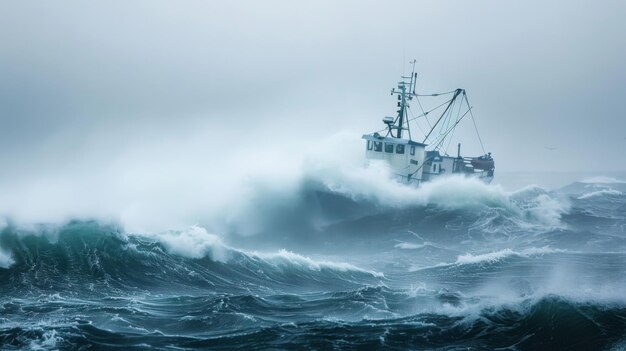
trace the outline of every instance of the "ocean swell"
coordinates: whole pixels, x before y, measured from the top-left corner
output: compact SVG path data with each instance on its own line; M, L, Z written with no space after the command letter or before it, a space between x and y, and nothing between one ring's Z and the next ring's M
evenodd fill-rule
M270 253L248 252L227 246L216 236L199 227L191 227L186 230L168 232L161 234L128 234L113 226L101 225L95 222L73 222L58 227L53 240L40 232L26 232L9 226L0 233L0 244L12 256L0 270L0 281L7 288L27 291L31 293L70 286L81 289L86 293L98 293L98 287L112 288L117 291L128 290L174 290L181 289L199 292L206 289L213 291L240 291L250 286L270 291L293 290L303 289L312 283L318 284L325 282L329 288L341 288L369 282L375 285L383 274L359 268L350 264L325 260L318 261L286 250Z

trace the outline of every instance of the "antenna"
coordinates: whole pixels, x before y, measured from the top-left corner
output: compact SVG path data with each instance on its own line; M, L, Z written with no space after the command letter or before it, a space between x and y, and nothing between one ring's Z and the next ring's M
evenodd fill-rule
M417 74L415 71L415 66L417 61L415 58L412 62L413 66L412 72L413 86L413 90L412 94L415 94L417 78Z
M397 86L398 90L392 89L391 94L397 94L398 96L397 125L392 126L396 131L395 138L402 139L402 131L406 129L409 134L409 139L411 139L409 123L407 119L407 128L404 127L406 112L408 105L408 100L411 100L415 94L415 90L417 74L415 72L415 65L417 61L415 59L409 62L412 66L412 72L410 76L402 76L402 81L398 82ZM389 133L391 133L392 128L391 124L385 122L389 128Z

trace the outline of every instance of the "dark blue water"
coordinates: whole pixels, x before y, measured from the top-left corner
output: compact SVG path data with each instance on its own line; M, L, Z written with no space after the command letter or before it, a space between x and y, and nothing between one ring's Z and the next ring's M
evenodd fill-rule
M398 349L618 350L626 348L626 184L614 181L575 183L554 192L531 186L512 193L494 187L458 180L439 186L405 190L408 201L352 193L320 186L306 187L294 201L263 206L255 235L238 231L237 226L218 234L199 226L163 233L128 233L119 225L81 219L61 224L19 225L8 222L0 233L0 345L3 350L34 349L137 350L158 349Z

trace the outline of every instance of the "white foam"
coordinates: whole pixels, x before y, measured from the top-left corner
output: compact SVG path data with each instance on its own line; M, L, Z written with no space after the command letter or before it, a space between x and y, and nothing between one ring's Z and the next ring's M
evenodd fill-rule
M562 228L561 216L569 211L571 207L569 199L565 196L548 192L546 189L534 185L525 187L517 191L510 193L510 198L514 205L514 210L517 215L516 224L526 229L533 229L548 230L556 228Z
M420 244L412 243L402 242L395 245L394 246L395 248L406 249L408 250L413 249L419 249L424 247L428 245L426 244Z
M324 269L328 269L342 272L351 271L366 273L378 277L383 277L382 273L366 270L347 263L322 260L317 261L284 249L271 253L253 252L249 252L230 247L223 242L219 236L207 232L204 228L197 226L193 226L183 230L171 231L155 234L136 234L157 241L163 244L168 253L190 258L198 259L207 256L213 260L228 263L234 253L238 253L250 257L259 259L270 265L277 267L298 268L315 271L320 271Z
M509 249L505 249L499 251L482 254L476 255L469 254L461 255L457 257L456 264L467 264L486 263L490 263L498 261L506 257L511 256L516 254L513 250Z
M602 176L597 176L593 177L587 178L579 182L582 182L580 183L595 184L622 184L626 183L626 181L620 180L612 177Z
M374 162L368 168L356 167L352 169L344 167L328 167L329 172L310 173L309 175L323 184L331 191L342 194L357 200L364 199L374 201L382 205L393 207L405 207L409 206L433 204L443 208L452 209L468 208L482 206L510 207L510 202L506 192L498 185L490 186L477 179L458 176L452 176L425 183L418 187L403 185L393 180L388 168L384 163Z
M556 249L545 246L543 247L538 247L540 248L533 247L525 249L521 251L520 256L526 256L539 255L557 253L561 253L568 252L567 250L563 249Z
M139 234L142 236L148 237L156 240L163 244L168 252L173 254L191 258L201 258L207 256L214 260L224 262L228 261L230 248L227 247L217 235L208 233L204 228L196 226L192 226L183 230L175 231L170 231L154 234Z
M8 268L15 263L15 262L10 252L6 252L1 249L0 250L0 268L4 268L6 269Z
M411 265L407 271L412 272L442 267L447 267L463 265L493 263L497 262L511 256L526 257L549 254L568 252L567 250L557 249L551 248L547 246L539 247L540 248L532 247L519 251L515 251L509 248L499 250L481 254L475 254L468 253L457 256L456 262L448 263L443 262L433 265L427 266Z
M415 272L430 269L442 267L448 267L454 264L441 262L437 264L428 266L423 266L416 264L411 265L408 269L408 272Z
M32 350L48 350L57 348L57 343L64 341L62 337L58 336L56 330L52 329L47 331L42 335L41 340L33 340L28 347Z
M417 188L400 184L392 179L391 173L385 163L375 162L364 168L363 145L360 135L352 133L340 133L316 141L309 147L287 148L277 144L275 149L260 148L252 159L248 150L233 151L232 157L220 161L219 172L205 162L179 156L171 161L170 172L162 173L162 161L153 163L138 150L136 159L130 156L119 161L123 168L103 178L82 182L65 179L47 179L31 184L27 182L0 203L0 214L7 212L15 222L63 222L70 218L93 218L106 221L120 222L128 230L134 232L156 232L202 222L222 232L233 230L241 234L253 234L262 231L268 217L282 215L280 209L271 214L271 207L277 205L287 207L301 200L302 189L312 184L357 200L368 200L384 206L397 208L431 205L446 209L466 209L479 211L486 208L504 209L514 215L543 224L554 225L563 211L547 201L537 201L537 211L520 207L511 200L513 195L498 185L487 185L477 179L458 177L449 177L426 183ZM168 238L163 238L172 250L196 256L207 248L183 248ZM195 243L194 235L187 235L183 240ZM93 184L98 184L98 193L93 193ZM77 193L85 195L76 197L66 196ZM535 213L526 217L526 210Z
M579 268L569 267L565 265L551 268L544 276L521 290L519 286L510 284L509 278L499 275L494 275L492 279L470 290L462 292L454 292L459 298L459 302L452 304L435 299L418 305L413 313L432 313L462 317L470 319L482 318L485 312L492 313L500 309L514 310L522 314L528 313L535 304L546 298L559 298L574 303L587 303L622 306L626 305L626 296L623 292L626 287L624 279L606 280L600 277L596 279L581 279ZM412 287L405 292L410 297L420 296L425 297L436 296L437 290L423 285L416 289ZM547 248L532 248L527 250L528 254L535 253L551 252L554 250ZM516 253L507 251L508 255Z
M561 221L560 223L561 216L569 211L571 205L564 199L559 199L542 193L533 200L533 205L526 209L526 212L540 223L549 227L561 227Z
M519 251L514 251L508 248L493 252L475 255L468 253L467 254L458 256L456 262L453 264L460 265L470 264L489 263L496 262L511 256L526 257L531 256L563 252L566 250L554 249L547 247L534 248L530 248Z
M595 192L586 193L576 198L581 200L584 199L609 195L610 196L619 196L623 194L622 192L617 190L611 189L601 189L603 190L593 191Z
M352 271L366 273L378 277L384 277L382 273L367 270L360 268L348 263L322 260L317 261L305 256L300 255L284 249L282 249L274 253L263 253L255 252L247 253L251 256L256 257L272 265L279 267L286 267L290 268L297 267L315 271L320 271L323 269L329 269L343 272Z
M304 178L320 183L330 191L341 194L356 200L369 200L386 207L399 208L432 205L447 210L455 210L459 209L478 212L488 209L497 209L503 211L506 216L516 218L520 225L548 230L557 227L561 227L561 216L569 211L570 206L565 197L559 198L536 185L513 192L507 192L499 185L486 184L478 179L459 176L451 176L424 183L417 187L400 184L394 180L388 167L384 162L372 162L365 168L359 162L346 162L350 157L329 156L324 152L320 157L310 157L303 172ZM362 159L362 150L359 150L359 158ZM334 150L342 150L340 144Z
M432 243L428 242L425 242L421 244L404 242L401 242L393 246L396 248L408 250L415 249L419 249L427 247L435 247Z

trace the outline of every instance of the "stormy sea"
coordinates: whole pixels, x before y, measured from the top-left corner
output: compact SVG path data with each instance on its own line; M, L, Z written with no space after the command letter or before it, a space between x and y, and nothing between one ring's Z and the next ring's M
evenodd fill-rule
M486 185L477 180L453 177L411 188L390 182L369 183L357 177L346 183L305 177L286 192L259 191L248 199L248 205L227 217L218 225L201 224L165 231L129 231L118 223L79 217L59 223L17 223L8 218L0 231L0 343L2 350L188 350L200 349L425 350L620 350L626 348L626 182L622 179L596 176L553 186L524 185L509 189L498 184Z

